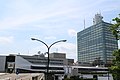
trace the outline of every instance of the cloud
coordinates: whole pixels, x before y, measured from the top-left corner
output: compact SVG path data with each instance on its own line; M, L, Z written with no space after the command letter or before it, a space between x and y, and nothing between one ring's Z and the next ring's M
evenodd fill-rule
M54 36L48 36L46 37L44 38L46 39L50 39L48 40L52 39L56 39L56 37Z
M56 52L61 53L66 53L66 57L68 58L75 59L76 62L77 58L76 49L76 44L67 42L62 42L58 43L54 45L50 48L50 53ZM40 52L43 53L47 52L47 49L45 45L42 44L38 46L31 49L30 50L31 53L29 54L34 54L32 53L37 54L38 51L42 51Z
M9 36L7 37L0 37L0 44L8 44L13 42L14 38L13 36Z
M72 37L77 35L77 32L73 29L69 29L68 32L69 36L71 36Z
M96 13L94 12L100 9L102 9L102 7L100 6L101 7L97 6L102 4L103 2L104 4L104 0L98 1L96 3L94 0L88 1L90 2L81 1L69 1L69 3L68 5L68 1L60 1L60 0L49 3L48 2L46 7L45 4L43 7L42 3L36 5L34 4L35 2L33 4L29 2L25 1L21 0L23 1L19 1L13 2L8 6L7 4L8 10L10 6L10 10L11 9L13 10L8 14L10 15L5 17L1 20L0 21L0 26L3 26L1 27L0 28L1 29L5 29L13 27L21 27L21 25L27 24L31 24L38 21L44 21L44 19L52 18L56 17L59 18L56 16L62 16L62 18L60 19L67 18L80 18L80 16L87 16L87 18L90 18L86 15L88 15L89 12L89 17L90 16L94 14L92 13ZM103 7L104 9L104 11L112 8L113 6L111 3L111 8L109 8L109 6L105 8L104 8L105 6ZM93 2L95 3L88 5L90 6L85 6L90 3L91 2ZM116 6L118 5L114 6L113 11L116 7L118 8L120 7ZM15 15L14 16L12 12L14 12ZM91 12L91 15L90 15L89 11L90 12ZM90 10L93 9L92 12ZM94 8L98 7L97 8L97 9ZM105 3L106 2L107 2L106 0ZM84 5L85 3L86 5ZM41 4L42 6L40 6ZM81 2L83 3L80 3Z
M64 15L72 11L73 10L68 10L66 11L62 11L52 12L48 12L41 14L28 14L30 15L26 14L17 16L7 17L2 20L0 20L0 26L3 26L1 27L0 28L0 29L4 29L14 27L20 27L20 25L27 24L32 22L33 23L36 21L42 20L53 17L60 15L63 15L64 13Z
M55 44L57 45L53 47L52 50L52 51L56 51L57 49L57 52L66 53L67 58L75 59L76 62L77 58L76 47L76 44L67 42L63 43L61 43Z
M79 0L67 0L61 1L63 0L58 0L54 1L54 0L47 2L49 1L44 1L38 0L34 1L26 0L18 0L14 1L11 1L4 4L1 2L4 6L3 5L0 9L2 12L0 18L0 30L2 29L5 31L4 29L8 29L6 31L8 30L9 33L10 29L18 29L18 31L12 32L18 36L18 32L17 34L14 32L17 32L21 30L26 29L26 33L33 34L33 36L34 38L46 40L48 43L54 39L61 37L60 35L62 35L62 37L71 36L68 38L76 36L76 30L80 30L83 29L83 21L85 17L86 19L86 27L90 24L91 26L92 19L95 13L97 13L100 9L101 11L101 13L105 13L116 14L111 12L113 11L114 12L118 10L119 12L120 6L119 7L120 1L115 1L109 0L111 1L105 0L101 0L97 1L91 0L87 1ZM66 42L67 43L59 43L52 46L51 51L52 52L56 51L57 48L58 50L58 52L65 52L67 55L67 57L74 58L76 59L76 46L75 44ZM12 43L14 39L15 38L11 36L8 36L4 37L0 37L0 44L5 44ZM33 53L38 51L41 50L41 52L45 52L46 50L46 48L42 43L41 46L36 47L38 48L30 49L32 54L33 51ZM66 29L68 34L68 35L61 33L66 33ZM112 15L106 15L109 17ZM45 36L47 35L53 35L51 36ZM38 44L36 41L34 44ZM22 45L22 49L23 47L25 45ZM21 33L20 36L23 36ZM27 44L25 43L23 42L23 44ZM56 37L53 36L57 35ZM70 41L72 41L71 38ZM27 32L30 31L32 32ZM17 42L16 45L18 44Z

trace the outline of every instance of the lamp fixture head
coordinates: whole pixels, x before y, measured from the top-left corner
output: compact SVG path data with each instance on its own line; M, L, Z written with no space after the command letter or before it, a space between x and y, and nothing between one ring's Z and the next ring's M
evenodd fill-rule
M31 40L37 40L35 38L31 38Z

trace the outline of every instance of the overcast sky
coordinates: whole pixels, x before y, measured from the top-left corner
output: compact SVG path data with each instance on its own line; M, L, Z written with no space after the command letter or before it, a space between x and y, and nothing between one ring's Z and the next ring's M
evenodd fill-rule
M46 53L47 49L45 45L37 41L32 41L31 38L33 37L39 39L43 41L47 44L49 45L56 41L63 39L67 39L67 42L63 43L58 43L52 46L50 52L62 52L66 53L67 57L67 58L71 58L75 59L76 62L77 58L77 35L76 33L84 29L84 19L85 21L85 26L86 28L92 25L92 21L95 14L97 13L101 13L101 14L104 18L103 20L106 22L110 22L114 18L120 13L120 0L0 0L0 54L3 55L13 54L18 53L22 54L31 55L37 54L38 51L41 51L41 53Z

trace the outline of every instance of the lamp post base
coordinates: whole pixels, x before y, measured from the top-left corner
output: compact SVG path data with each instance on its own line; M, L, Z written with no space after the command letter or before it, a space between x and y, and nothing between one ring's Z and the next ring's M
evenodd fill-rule
M54 80L54 74L49 73L45 73L45 80Z

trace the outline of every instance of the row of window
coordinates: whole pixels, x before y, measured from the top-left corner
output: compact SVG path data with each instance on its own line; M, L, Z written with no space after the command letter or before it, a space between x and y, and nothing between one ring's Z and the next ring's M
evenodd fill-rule
M35 57L22 57L28 60L35 60L38 61L36 60L41 61L46 61L47 59L47 58ZM50 59L50 61L62 61L64 60L56 59Z

